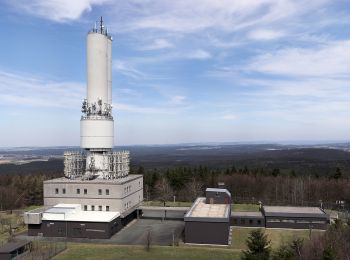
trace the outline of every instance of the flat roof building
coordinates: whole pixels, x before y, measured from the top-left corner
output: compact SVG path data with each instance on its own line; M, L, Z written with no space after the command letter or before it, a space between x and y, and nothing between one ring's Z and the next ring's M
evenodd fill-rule
M230 222L231 208L230 204L231 196L229 192L225 189L207 189L206 191L207 197L203 197L197 198L190 209L184 217L185 225L185 243L204 244L213 244L228 245L229 243ZM223 203L216 203L221 202Z
M264 214L267 228L283 228L306 229L326 229L329 222L329 216L321 208L317 207L303 207L281 206L262 206L262 213Z
M27 218L32 218L33 223L35 219L36 224L28 224L28 235L37 235L41 234L46 237L63 237L86 238L109 238L122 228L125 224L121 218L119 212L93 211L83 211L80 204L58 204L45 210L38 215L37 212L26 212L24 216L26 221L28 222Z

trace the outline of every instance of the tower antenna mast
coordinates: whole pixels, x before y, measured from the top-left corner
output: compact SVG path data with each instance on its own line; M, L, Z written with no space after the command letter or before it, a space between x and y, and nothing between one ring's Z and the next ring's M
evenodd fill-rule
M100 22L100 31L101 35L103 32L103 26L104 28L103 23L103 19L101 15Z

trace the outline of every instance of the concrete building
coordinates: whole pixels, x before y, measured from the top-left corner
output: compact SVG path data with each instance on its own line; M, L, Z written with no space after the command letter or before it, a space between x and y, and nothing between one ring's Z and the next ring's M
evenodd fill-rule
M129 175L121 179L108 180L100 179L85 181L87 180L75 179L71 180L66 178L62 178L50 180L44 182L44 206L53 206L60 203L75 204L81 204L83 211L114 211L118 212L122 215L126 215L135 209L143 199L143 175Z
M231 212L231 218L230 220L231 226L235 226L252 227L265 227L265 218L261 211L257 212Z
M138 214L137 208L143 200L143 175L129 175L129 168L130 156L128 151L112 151L114 138L114 123L112 111L112 39L104 25L101 17L99 29L96 25L87 35L87 98L83 100L82 109L82 115L80 121L80 147L85 150L73 152L64 152L64 178L49 180L44 182L44 208L24 213L25 222L28 226L28 235L58 236L90 238L108 238L119 230Z
M329 222L329 217L321 208L317 207L298 207L266 206L262 206L262 212L265 216L266 228L282 228L305 229L326 229Z
M40 224L28 224L28 235L34 236L41 235L48 237L61 237L84 238L94 238L105 239L109 238L122 228L126 223L126 218L122 219L118 212L94 211L85 211L82 209L80 204L58 204L53 207L47 209L40 214L38 214L36 222Z
M301 207L279 206L262 206L259 212L232 212L230 221L232 226L255 227L278 228L303 229L319 229L323 230L326 229L329 223L329 216L321 208L315 207Z
M205 190L208 197L204 198L201 197L197 199L184 217L185 225L185 243L204 244L212 244L227 245L229 244L230 222L231 208L230 203L221 203L231 201L231 194L225 189L209 189Z

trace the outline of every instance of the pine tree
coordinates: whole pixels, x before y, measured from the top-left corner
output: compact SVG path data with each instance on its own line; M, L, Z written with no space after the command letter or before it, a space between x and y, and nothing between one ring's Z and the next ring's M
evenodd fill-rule
M243 260L268 260L270 257L271 248L270 245L270 240L268 240L267 235L260 229L256 230L254 230L250 232L250 236L248 238L246 242L247 244L248 250L243 251L243 254L241 258Z

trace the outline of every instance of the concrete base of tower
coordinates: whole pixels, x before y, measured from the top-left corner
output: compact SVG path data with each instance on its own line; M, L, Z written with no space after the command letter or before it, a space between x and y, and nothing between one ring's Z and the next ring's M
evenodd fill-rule
M64 204L80 204L83 211L108 211L119 212L122 216L134 208L138 207L143 200L143 175L129 175L125 177L111 180L97 179L92 180L74 179L60 178L44 181L44 206L48 207L63 203Z

